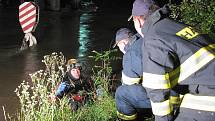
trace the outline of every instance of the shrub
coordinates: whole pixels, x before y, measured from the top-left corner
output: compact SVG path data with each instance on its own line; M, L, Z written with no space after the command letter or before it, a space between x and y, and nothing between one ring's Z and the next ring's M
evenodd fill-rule
M215 2L210 0L183 0L180 5L171 5L172 13L171 17L187 24L195 27L201 31L202 33L206 33L213 37L215 37L215 27L214 29L215 23Z
M81 108L76 112L72 112L68 104L68 100L66 96L57 103L50 100L50 95L54 95L54 91L58 84L62 79L66 69L65 65L66 61L65 56L61 53L53 53L50 55L46 55L42 61L45 65L47 69L38 71L30 75L31 79L31 82L24 81L19 85L15 91L19 99L20 104L20 108L15 116L9 115L6 118L11 121L19 120L20 121L110 121L116 119L116 112L114 100L112 96L110 96L109 92L104 91L103 95L99 99L92 103L88 103ZM98 65L98 67L103 67L96 70L92 78L97 79L94 85L100 85L102 90L108 88L108 84L111 71L111 68L109 64L109 57L112 52L106 52L105 59L100 57L95 57L98 59L95 61L102 61L102 65Z

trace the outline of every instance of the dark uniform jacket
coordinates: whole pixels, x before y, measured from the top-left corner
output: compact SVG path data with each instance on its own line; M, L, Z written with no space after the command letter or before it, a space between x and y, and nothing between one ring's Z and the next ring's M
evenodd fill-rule
M123 56L123 68L122 72L124 76L129 77L127 78L123 78L122 76L122 81L123 79L126 85L127 80L128 81L132 83L132 81L134 78L139 79L142 77L142 54L141 49L143 38L141 38L139 34L135 34L129 42L125 47L125 54Z
M215 85L215 60L214 62L215 42L211 39L210 39L205 35L200 35L196 30L191 27L184 24L178 23L171 19L167 18L169 12L166 6L155 12L146 19L142 29L142 33L144 34L144 39L142 47L143 57L142 61L144 66L143 71L143 86L146 88L152 104L153 113L154 113L156 121L161 120L171 120L172 108L169 104L169 91L177 85L191 85L195 84L200 85Z
M63 96L69 93L74 94L78 94L80 90L81 91L85 91L88 92L93 91L93 84L91 80L83 77L82 75L80 78L81 79L74 79L71 74L70 74L67 72L63 79L63 80L59 86L56 92L56 96L61 99Z

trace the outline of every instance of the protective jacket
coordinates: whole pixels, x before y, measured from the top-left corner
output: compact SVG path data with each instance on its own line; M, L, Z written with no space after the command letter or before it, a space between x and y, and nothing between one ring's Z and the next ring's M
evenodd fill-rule
M142 85L146 88L148 96L150 97L153 112L156 121L166 121L173 120L173 110L169 102L170 98L170 89L174 90L181 94L186 89L180 86L184 85L188 86L188 92L184 96L180 106L180 114L184 108L187 112L187 110L191 110L195 112L202 111L211 112L211 115L206 115L214 118L215 104L215 60L214 62L215 54L215 41L209 38L205 35L202 35L193 28L187 25L175 22L175 21L168 18L167 17L169 13L167 6L165 6L158 10L148 17L145 21L142 30L143 35L144 33L144 39L142 47L143 57L142 62L144 66L143 71L143 81ZM197 85L194 91L189 88L194 86L192 85ZM189 115L194 121L196 115ZM201 86L204 86L208 88L198 90ZM214 89L214 91L209 91L213 93L207 93L206 89L207 90L211 90Z
M60 99L64 97L62 96L67 96L69 100L69 104L72 111L77 111L78 108L83 105L89 102L90 99L89 93L93 92L93 84L91 80L83 77L81 75L80 79L74 79L71 74L67 72L63 79L63 80L58 87L58 88L55 95Z
M89 92L93 90L93 85L91 80L89 79L87 79L81 76L80 79L74 79L71 74L70 74L67 72L63 79L63 80L59 86L56 92L56 96L61 99L64 95L69 94L67 93L78 94L79 92L80 91L84 91Z
M146 91L139 82L141 80L142 74L142 55L141 48L143 40L140 36L139 34L135 34L129 42L125 47L125 53L123 56L123 62L122 79L122 83L124 84L117 88L115 95L117 111L117 115L120 119L127 120L135 120L133 119L139 120L143 120L143 117L148 117L151 113L151 105L148 97L147 96ZM141 110L141 111L138 110L142 109ZM143 113L145 114L140 114Z
M125 47L125 54L123 56L123 65L122 76L122 80L123 84L131 85L132 84L138 84L142 76L142 55L141 48L143 40L142 39L139 34L135 34L129 42Z

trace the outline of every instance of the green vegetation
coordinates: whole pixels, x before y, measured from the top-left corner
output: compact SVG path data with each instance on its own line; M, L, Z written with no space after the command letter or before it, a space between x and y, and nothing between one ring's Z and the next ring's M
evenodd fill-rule
M100 89L102 93L102 97L97 97L97 100L82 107L76 112L72 112L68 104L68 99L64 98L57 103L50 100L50 95L54 95L54 91L58 84L62 79L66 69L65 65L66 61L65 56L61 53L53 53L49 55L44 56L44 60L42 61L45 65L45 70L40 70L32 74L30 74L31 80L30 82L24 81L19 85L15 91L19 99L20 107L16 115L10 115L8 114L5 118L9 121L74 121L112 121L116 120L116 112L114 100L110 92L110 81L112 69L110 65L110 61L118 59L114 54L117 50L112 50L110 51L105 51L100 53L96 51L93 51L94 56L90 56L95 62L96 64L92 70L93 72L92 78L94 81L94 85L96 89ZM203 33L208 33L210 36L215 37L215 2L208 0L185 0L179 5L171 5L171 9L174 11L171 17L175 19L195 27Z
M211 0L183 0L183 2L179 5L171 5L171 7L173 14L170 16L173 18L180 21L192 26L196 27L198 29L203 33L207 33L208 34L212 37L215 37L215 27L214 29L215 23L215 2Z
M94 67L93 70L92 68L94 74L93 74L92 78L94 81L95 86L94 84L94 86L98 88L98 86L102 87L102 90L103 88L105 92L107 95L110 90L109 85L110 85L110 81L112 70L110 63L113 59L114 60L120 59L114 55L117 50L115 48L114 50L106 51L100 53L96 51L92 51L93 55L94 54L93 56L88 56L91 58L97 63Z
M103 95L93 102L92 103L88 103L82 107L76 112L72 112L68 104L68 100L66 97L58 102L52 102L49 96L54 95L54 91L58 84L62 79L66 69L65 62L66 64L66 60L62 53L53 53L49 55L44 56L44 60L42 61L45 65L47 69L38 71L30 75L31 79L31 82L23 81L18 87L15 91L19 99L20 103L20 108L15 116L10 115L8 114L6 118L10 121L70 121L111 121L116 119L116 115L115 102L112 96L110 95L108 90L109 86L111 70L110 64L110 60L115 58L110 57L114 51L105 51L104 53L100 53L95 51L92 52L96 54L90 57L97 61L100 65L96 65L93 71L94 73L92 77L95 81L94 85L102 90L103 90Z

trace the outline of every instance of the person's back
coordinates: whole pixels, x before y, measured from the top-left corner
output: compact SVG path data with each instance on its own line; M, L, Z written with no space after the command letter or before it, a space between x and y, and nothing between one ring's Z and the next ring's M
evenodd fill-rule
M213 121L215 118L215 83L214 79L215 77L214 62L215 54L214 56L215 41L199 33L193 28L183 24L179 23L168 18L168 10L166 6L155 11L150 11L154 4L151 0L147 1L140 0L136 0L133 5L132 14L136 29L141 33L144 40L142 48L143 56L143 85L146 89L147 93L150 98L153 112L156 121L169 121L173 120L178 121ZM178 115L173 111L170 102L170 89L185 95L181 99L180 107Z
M163 52L167 51L171 52L172 56L177 58L173 58L171 59L175 59L176 62L181 62L177 64L183 64L179 67L184 76L179 80L175 79L172 80L177 81L179 82L177 83L184 84L198 84L211 85L215 85L215 81L214 80L215 76L214 74L215 62L213 59L213 55L215 47L215 41L207 37L207 35L202 35L193 28L187 25L182 24L172 20L168 18L164 18L163 20L162 18L157 22L150 28L145 36L145 40L146 45L144 46L147 46L147 40L149 45L150 43L151 45L147 47L154 47L148 49L150 50L154 49L154 52L146 52L150 54L154 57L155 61L157 55L157 59L165 60L165 58L169 58L169 55L165 55L167 56L156 54L155 48L159 48L161 46L168 50L163 50ZM179 70L175 67L171 67L173 69L177 69L169 74L172 78L171 74L178 75L179 75ZM174 85L178 82L172 82ZM159 11L162 12L164 8L163 8ZM204 69L200 69L203 67L204 65ZM186 69L186 72L182 71ZM153 15L151 17L155 18ZM191 62L188 62L188 58L189 60ZM210 64L207 63L210 62Z
M142 120L145 118L143 117L151 116L151 107L150 102L146 94L146 92L144 88L139 84L141 80L142 76L142 64L141 60L142 56L141 47L142 41L143 41L138 34L130 36L130 30L126 28L122 28L117 31L116 36L116 41L115 46L117 45L122 52L124 53L123 58L122 82L122 85L117 88L115 95L117 111L117 114L120 119L129 120Z
M205 84L206 83L210 85L215 85L214 76L213 72L214 70L212 65L214 65L213 55L215 47L215 41L207 37L207 35L201 35L193 28L189 26L179 23L176 22L167 18L160 20L156 23L145 33L148 33L144 36L146 40L145 41L145 46L147 46L150 50L154 49L154 51L150 52L146 50L147 52L153 56L156 56L163 60L166 60L163 58L168 58L169 55L175 56L176 57L177 55L177 58L172 58L174 59L182 64L183 63L189 59L191 62L183 64L184 65L180 67L186 67L186 70L186 71L192 73L189 75L191 76L187 75L188 78L187 81L179 80L182 84ZM165 56L163 55L155 54L156 52L155 48L159 48L161 46L167 50L163 50L164 52L167 51L173 52ZM200 65L194 69L192 68L201 63L205 63L205 64L201 65ZM203 65L205 70L198 71ZM210 66L204 66L207 63L210 62ZM196 57L191 57L192 55L196 55ZM196 81L191 81L193 80L194 77ZM147 44L151 44L148 47ZM209 73L208 70L212 70ZM195 73L195 75L191 75L193 73ZM185 68L181 68L182 70L185 69ZM206 69L208 71L205 73ZM156 57L153 58L156 60ZM183 78L186 79L186 77ZM144 33L144 28L143 31ZM173 68L175 67L170 67Z
M141 49L143 40L142 39L138 34L136 34L133 36L133 40L130 42L128 44L125 48L126 52L123 56L123 73L130 77L142 77L142 66L139 65L142 65L142 52L140 51Z

